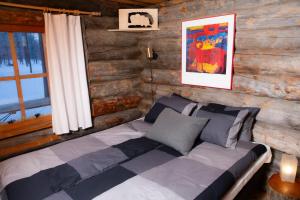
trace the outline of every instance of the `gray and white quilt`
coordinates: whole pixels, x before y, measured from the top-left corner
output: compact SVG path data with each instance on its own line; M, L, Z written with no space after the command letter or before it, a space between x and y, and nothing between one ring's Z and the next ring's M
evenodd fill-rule
M35 200L45 199L50 200L85 200L89 199L106 200L131 200L135 199L160 200L220 199L232 186L235 182L266 150L265 146L248 142L238 142L236 149L230 149L204 142L194 148L188 155L184 156L173 149L158 142L143 137L145 131L150 125L138 120L83 137L65 142L46 148L9 159L0 163L0 188L2 200L18 200L22 199Z

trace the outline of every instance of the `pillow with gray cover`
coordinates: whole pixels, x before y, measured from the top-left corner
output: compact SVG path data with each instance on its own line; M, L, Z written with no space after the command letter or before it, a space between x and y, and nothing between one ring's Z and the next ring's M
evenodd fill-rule
M254 107L236 107L223 105L221 104L211 103L206 106L212 111L215 112L231 111L246 110L244 109L248 110L249 114L247 115L239 133L238 140L245 141L251 141L252 137L252 130L256 120L256 117L260 110L260 108Z
M146 115L144 121L151 123L154 123L157 118L162 111L166 108L170 108L184 115L191 115L191 114L196 107L197 103L189 99L183 97L179 95L173 94L170 96L163 96L158 99Z
M181 153L185 155L190 151L194 143L196 138L207 123L208 119L204 118L199 118L183 115L169 108L165 108L158 117L154 124L148 131L146 135L147 138L160 142L173 148Z
M248 110L242 110L224 111L216 113L211 111L207 106L202 106L195 116L202 118L208 118L209 120L208 124L206 125L201 134L200 137L201 140L204 141L219 145L224 147L235 148L238 140L238 134L246 117L248 114Z

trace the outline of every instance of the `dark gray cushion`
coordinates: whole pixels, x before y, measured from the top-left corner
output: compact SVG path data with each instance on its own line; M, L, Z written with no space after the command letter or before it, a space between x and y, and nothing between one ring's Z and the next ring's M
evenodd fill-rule
M174 94L171 96L164 96L159 98L152 107L145 117L145 121L150 123L154 123L159 114L166 108L170 108L178 112L179 113L186 115L191 115L191 114L196 107L197 104L193 101L185 98L178 95L174 95Z
M197 112L196 116L203 118L208 118L209 122L203 130L200 136L201 140L219 145L225 147L235 148L238 140L238 134L245 118L248 114L248 110L234 111L230 111L221 113L217 113L211 112L204 106Z
M156 102L151 108L147 114L145 116L144 121L150 123L154 123L159 115L167 106L164 105L160 103Z
M192 147L196 138L199 134L209 119L197 118L188 116L180 114L169 108L165 108L162 112L158 117L156 121L146 134L146 137L155 140L171 147L178 151L184 155L188 153Z
M172 96L168 97L164 96L166 97L162 97L157 101L160 103L165 105L170 108L171 108L176 111L182 114L186 115L190 115L192 111L196 106L197 104L194 102L190 100L183 98L182 98L179 96Z
M254 124L256 120L256 117L260 110L260 108L254 107L238 107L228 106L220 104L211 103L206 106L210 109L210 110L215 112L229 111L233 111L244 110L244 109L248 110L249 113L245 119L245 120L239 133L238 140L245 141L251 141L252 137L252 131Z
M232 107L228 106L225 108L225 112L227 110L244 110L244 109L248 110L249 113L244 122L241 129L239 134L239 138L238 139L242 141L248 141L248 142L252 140L252 130L254 125L256 121L256 117L260 110L260 108L252 107Z

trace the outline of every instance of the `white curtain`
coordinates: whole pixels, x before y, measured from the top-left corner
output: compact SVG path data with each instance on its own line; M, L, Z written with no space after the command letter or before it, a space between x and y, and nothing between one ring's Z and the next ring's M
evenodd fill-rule
M86 74L81 28L79 16L68 16L64 14L54 15L47 13L44 14L45 24L45 31L47 55L47 59L49 74L49 79L52 113L52 124L54 133L59 134L69 133L70 130L75 131L82 127L84 129L92 126L89 97Z

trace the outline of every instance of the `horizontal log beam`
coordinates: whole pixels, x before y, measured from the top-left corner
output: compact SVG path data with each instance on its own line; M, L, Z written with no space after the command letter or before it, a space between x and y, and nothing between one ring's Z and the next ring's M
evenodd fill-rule
M23 26L23 25L30 26L44 26L44 18L42 14L40 13L26 12L20 11L16 11L0 10L0 24L20 25Z
M287 26L290 25L289 20L291 17L296 16L299 12L298 3L296 0L292 1L280 2L280 10L278 7L278 3L271 0L265 0L254 3L253 2L235 1L230 1L223 0L219 1L193 1L185 2L169 7L162 7L160 10L160 22L162 23L170 21L189 19L194 19L201 18L207 16L216 16L221 15L225 13L237 13L237 22L241 22L238 26L248 26L252 24L256 27L258 23L259 26L265 25L274 26L280 26L273 23L267 23L268 19L273 17L279 19L287 20L278 24ZM240 20L245 18L251 18L258 19L262 19L251 23L250 22L246 23ZM296 21L291 21L296 24ZM264 22L260 20L265 19ZM176 12L176 15L172 14Z
M255 125L253 132L254 140L254 141L259 142L266 144L275 149L277 149L283 152L296 155L296 156L300 157L300 131L284 128L284 127L272 124L272 125L264 123L258 121Z
M171 38L167 36L166 37L154 38L149 41L150 40L142 40L139 42L139 46L141 51L146 51L146 49L150 42L152 48L156 51L155 52L167 54L173 54L171 53L176 52L180 53L181 51L181 37Z
M96 77L93 79L91 79L91 84L104 83L102 82L113 81L128 79L132 79L139 78L140 74L141 71L139 70L140 71L135 70L137 71L132 71L132 73L120 73L112 75L104 75L97 77Z
M117 125L131 121L141 117L142 113L136 108L132 109L130 109L128 110L122 111L115 113L104 115L94 118L94 127L100 130L106 129Z
M153 77L152 83L156 84L173 85L181 85L181 70L163 69L152 69L152 79ZM151 69L147 68L143 70L142 74L142 78L145 83L151 83Z
M124 96L126 97L121 97L113 98L105 100L94 99L92 102L92 113L93 117L99 116L103 115L117 112L133 108L136 108L139 104L141 100L141 97L139 96Z
M294 75L288 74L273 76L275 75L262 75L240 74L236 73L233 77L233 91L236 92L254 95L285 99L286 100L291 100L300 101L300 75ZM153 83L158 84L171 85L176 86L181 86L181 70L152 69L153 77ZM142 78L144 82L149 83L151 82L151 70L148 68L142 72Z
M248 73L252 71L252 73L259 74L281 74L283 73L300 74L300 70L299 65L300 61L299 54L281 55L283 56L277 55L264 55L254 54L256 55L237 53L234 57L234 69L239 71L240 72Z
M139 69L143 69L143 67L142 63L138 60L112 60L108 61L101 61L89 62L88 67L93 73L99 73L99 75L104 75L111 74L112 72L116 73L125 68L125 70L134 69L138 68Z
M272 75L242 75L236 75L233 79L233 90L237 92L249 94L259 96L263 96L283 99L287 100L298 101L300 100L300 75L295 76L281 75L276 76Z
M89 50L88 53L89 61L98 61L105 60L103 61L114 60L128 60L137 59L140 57L141 53L141 52L136 46L128 47L108 46L105 47L94 47L96 48L90 47L87 49Z
M82 16L84 23L86 29L105 29L103 30L109 29L113 29L118 27L118 18L116 17L109 17L103 16L99 17L87 16Z
M96 49L107 46L126 47L136 46L138 42L138 40L137 33L119 32L110 32L106 30L92 29L87 29L86 32L86 39L89 50L89 52L95 52L95 47Z
M137 60L112 60L110 61L104 61L90 62L88 65L89 80L93 82L99 82L106 81L119 80L139 77L140 74L143 69L142 66L141 62Z
M247 33L242 34L238 32L237 32L235 40L235 48L238 49L283 49L281 50L288 49L292 49L299 48L300 46L300 38L288 37L271 37L265 34L266 35L262 35L259 37L251 36L249 32L248 36L247 37Z
M136 89L137 91L139 84L140 86L140 79L124 79L126 80L122 80L114 81L104 82L93 84L90 85L90 97L93 99L102 98L112 96L122 96L136 93Z

